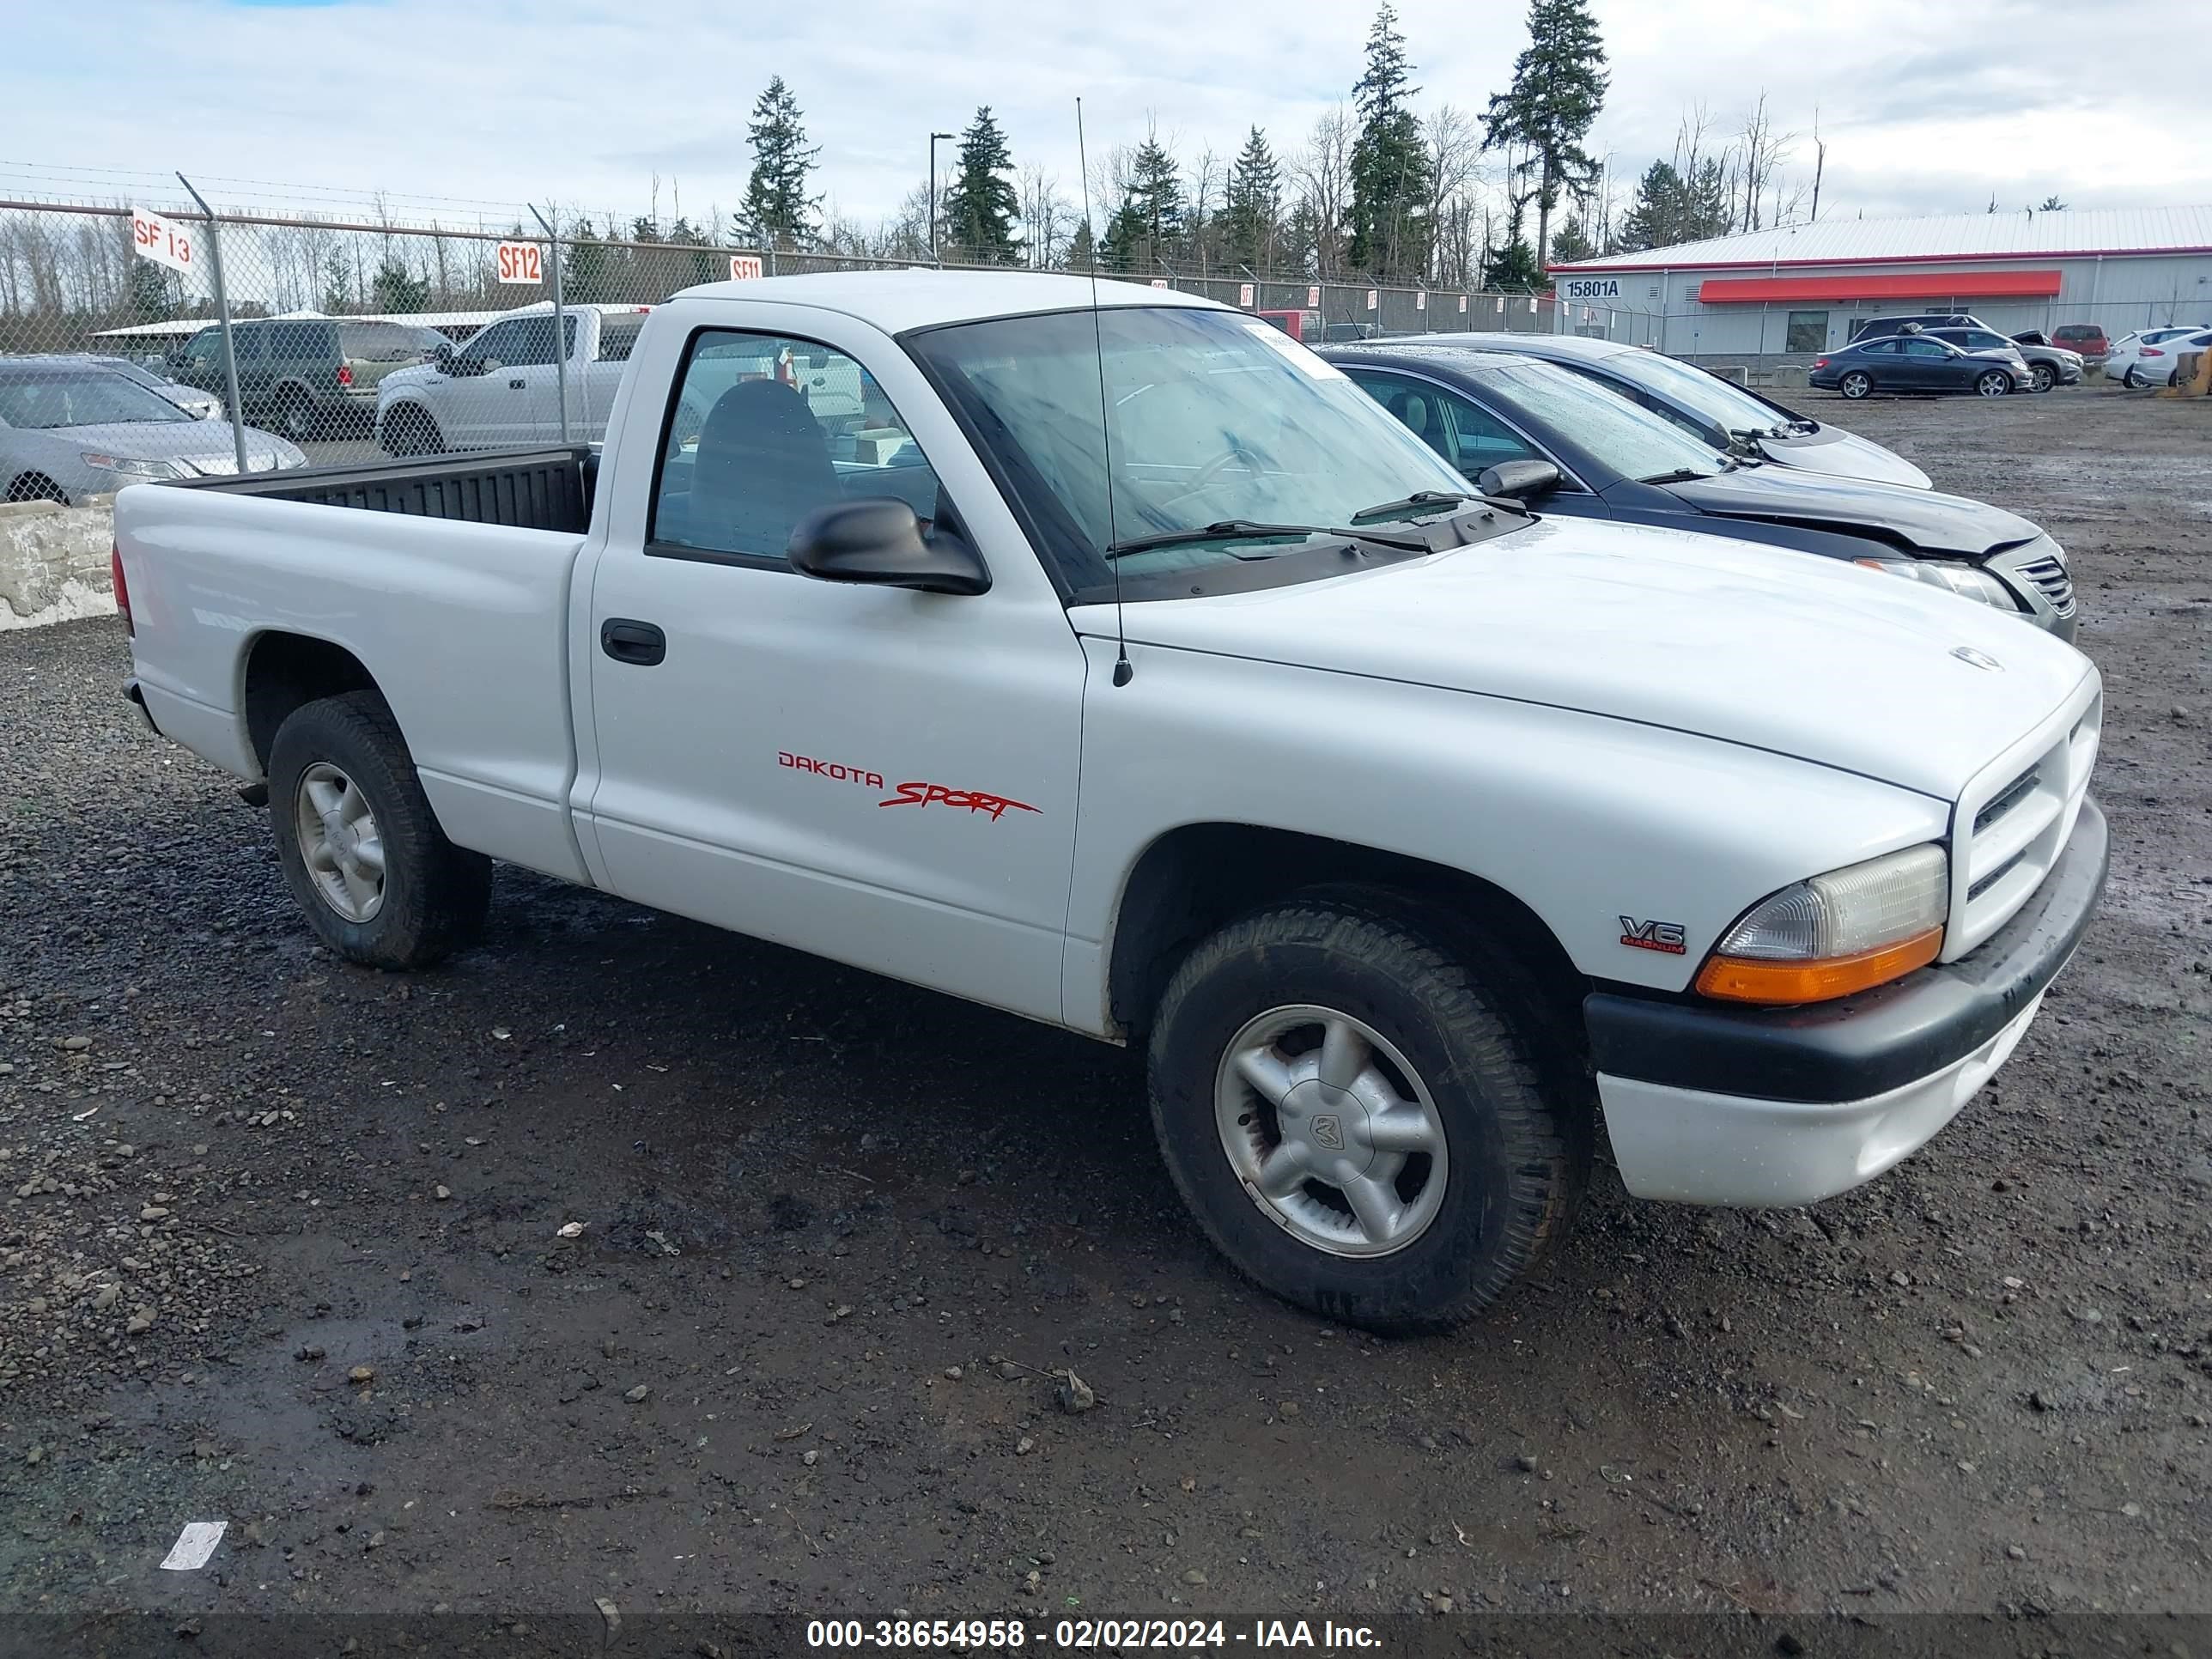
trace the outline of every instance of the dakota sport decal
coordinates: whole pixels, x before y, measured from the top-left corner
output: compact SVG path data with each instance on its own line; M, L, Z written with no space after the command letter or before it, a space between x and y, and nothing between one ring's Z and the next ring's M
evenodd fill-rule
M951 788L939 784L916 781L897 783L890 797L878 801L878 807L941 805L988 815L994 823L1010 811L1040 814L1041 809L1014 799L986 792ZM866 769L779 751L778 765L837 781L855 783L879 792L888 787L883 775Z

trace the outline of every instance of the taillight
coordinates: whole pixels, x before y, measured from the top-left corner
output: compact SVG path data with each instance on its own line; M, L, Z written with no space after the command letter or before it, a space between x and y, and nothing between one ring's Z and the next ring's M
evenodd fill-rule
M2146 346L2140 349L2138 355L2142 357L2162 357L2165 354L2162 349L2152 346Z
M1817 359L1814 368L1824 368L1829 366L1829 359L1824 356Z
M350 367L342 363L337 368L337 384L343 387L350 387L354 383L354 377Z
M117 610L124 623L127 636L135 637L135 629L133 625L124 567L119 550L119 544L112 545L111 561L112 585Z

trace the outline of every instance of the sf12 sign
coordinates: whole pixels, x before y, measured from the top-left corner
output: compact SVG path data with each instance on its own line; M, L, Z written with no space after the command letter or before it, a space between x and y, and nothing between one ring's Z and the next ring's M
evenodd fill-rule
M758 255L732 254L729 259L729 273L731 280L744 280L759 278L763 275L763 260Z
M1559 284L1561 295L1569 301L1619 300L1621 293L1620 279L1613 277L1597 278L1569 278Z
M495 260L496 279L500 283L538 286L544 283L542 246L533 242L503 241L497 245Z
M186 275L196 270L197 247L193 232L188 228L179 227L151 212L134 208L131 214L133 248L137 255Z

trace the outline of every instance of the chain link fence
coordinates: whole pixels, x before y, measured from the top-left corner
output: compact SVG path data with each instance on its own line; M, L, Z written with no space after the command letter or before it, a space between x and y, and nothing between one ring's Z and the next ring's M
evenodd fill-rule
M203 243L188 275L138 256L128 206L0 201L0 399L21 405L9 428L113 424L175 410L216 423L203 433L163 434L200 471L235 471L240 450L251 470L292 459L288 444L316 463L600 438L629 349L647 309L690 285L738 277L916 265L915 261L710 245L692 234L659 240L605 237L586 225L464 230L242 214L204 215L169 203L154 210ZM1554 316L1547 297L1233 275L1163 270L1098 274L1206 296L1269 319L1310 343L1474 330L1550 331ZM0 495L67 498L73 486L40 467L0 453ZM403 389L436 377L451 416L441 422L411 410L390 419ZM219 269L232 322L227 362L215 277ZM233 441L232 386L246 431Z

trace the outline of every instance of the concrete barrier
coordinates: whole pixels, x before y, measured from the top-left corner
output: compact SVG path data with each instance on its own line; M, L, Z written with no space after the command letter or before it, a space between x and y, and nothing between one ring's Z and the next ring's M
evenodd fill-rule
M75 507L45 501L0 505L0 631L115 612L109 565L113 537L112 496L95 496Z

